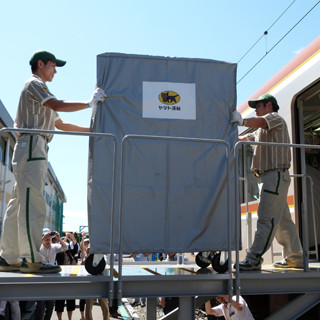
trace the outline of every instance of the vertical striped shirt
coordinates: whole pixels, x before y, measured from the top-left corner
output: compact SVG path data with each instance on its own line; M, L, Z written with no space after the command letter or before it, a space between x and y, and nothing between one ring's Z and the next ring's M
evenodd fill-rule
M55 130L55 121L59 119L59 115L49 107L45 107L43 104L47 101L55 97L49 90L44 81L38 76L33 74L31 78L27 80L25 84L21 94L17 113L15 121L14 127L19 128L37 129L48 130ZM49 142L52 138L52 135L44 134L48 139Z
M277 147L273 146L268 146L256 145L254 148L251 170L254 174L258 172L261 174L266 171L283 168L290 168L291 157L290 148L282 146ZM267 122L268 128L264 129L260 128L252 133L249 133L244 136L248 141L282 143L290 143L290 140L287 125L284 119L276 112L272 112L263 116Z

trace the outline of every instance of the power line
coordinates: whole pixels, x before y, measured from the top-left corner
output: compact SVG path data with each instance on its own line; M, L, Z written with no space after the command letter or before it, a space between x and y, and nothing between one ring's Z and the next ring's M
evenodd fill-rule
M259 59L246 73L242 76L240 80L237 81L237 84L249 74L264 58L280 43L295 27L311 12L320 2L319 0L301 19L283 36L280 39L270 50L266 52L266 54Z
M261 34L261 36L249 49L240 59L237 63L239 64L240 61L250 52L263 37L267 35L269 31L278 21L293 4L296 0L294 0L282 13L271 25L266 31L265 30L262 36Z

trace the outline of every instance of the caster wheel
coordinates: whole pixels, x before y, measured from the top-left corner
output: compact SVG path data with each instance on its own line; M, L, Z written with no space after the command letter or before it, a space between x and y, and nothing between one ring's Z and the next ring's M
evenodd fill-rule
M92 275L96 275L100 274L104 271L106 264L106 263L104 258L102 254L102 258L98 264L97 265L94 261L94 254L91 254L86 258L85 263L85 267L86 271Z
M219 273L225 273L227 270L228 272L228 261L227 254L224 254L225 259L221 259L221 252L219 252L214 255L212 259L212 266L214 270L215 271Z
M206 268L210 265L211 261L211 256L205 257L202 252L199 252L196 256L196 264L201 268Z

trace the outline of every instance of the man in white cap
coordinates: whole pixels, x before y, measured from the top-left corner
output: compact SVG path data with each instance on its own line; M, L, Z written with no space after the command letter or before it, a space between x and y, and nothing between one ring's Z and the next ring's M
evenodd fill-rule
M11 199L4 217L0 249L0 271L15 271L39 273L60 272L60 267L47 263L39 251L41 240L39 233L43 229L46 213L46 204L43 194L48 169L47 160L48 142L52 140L52 135L46 133L34 134L18 133L13 155L12 164L16 182ZM72 112L96 106L98 102L103 101L106 96L102 89L97 88L89 102L70 102L57 99L48 89L46 82L51 82L56 72L56 67L61 67L65 65L66 61L58 59L51 53L40 49L32 55L30 61L32 76L25 84L21 94L14 126L20 128L51 130L58 129L66 131L72 131L89 132L89 128L76 125L62 121L57 112ZM20 257L24 258L22 263Z
M297 229L291 217L287 201L287 195L290 182L289 170L291 161L290 147L280 147L260 145L256 145L254 148L251 170L255 177L261 178L261 182L260 201L258 209L258 219L254 242L247 252L246 258L238 264L241 271L260 270L263 260L262 256L270 247L274 237L283 246L285 259L274 263L274 267L294 267L301 268L303 263L302 254L302 249ZM238 111L234 111L231 116L231 123L258 129L253 132L239 137L239 140L245 140L259 142L284 143L290 143L289 135L286 122L278 113L279 106L275 97L268 93L261 96L256 100L249 100L249 106L255 109L256 113L256 117L244 119Z

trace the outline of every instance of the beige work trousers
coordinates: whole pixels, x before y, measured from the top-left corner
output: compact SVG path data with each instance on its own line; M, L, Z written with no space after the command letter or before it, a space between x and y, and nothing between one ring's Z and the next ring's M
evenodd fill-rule
M261 178L262 186L260 194L260 200L258 210L258 214L257 229L255 235L254 241L245 258L251 263L263 262L262 255L269 249L274 238L274 236L283 247L283 251L285 259L294 264L302 266L303 262L302 253L302 248L297 229L293 221L292 221L287 201L287 195L290 182L290 178L288 170L282 171L267 171Z
M17 141L15 145L12 162L14 175L16 180L12 196L9 202L4 218L1 239L0 252L0 256L6 260L8 264L14 264L20 261L19 257L24 257L29 262L40 262L45 260L39 251L41 243L41 237L46 215L46 203L43 195L48 168L47 159L47 143L43 136L37 135L23 134Z
M108 303L108 299L104 299L98 299L98 302L101 308L103 317L102 319L105 320L110 320L110 317ZM95 299L86 299L85 318L85 320L93 320L92 314L92 310Z

